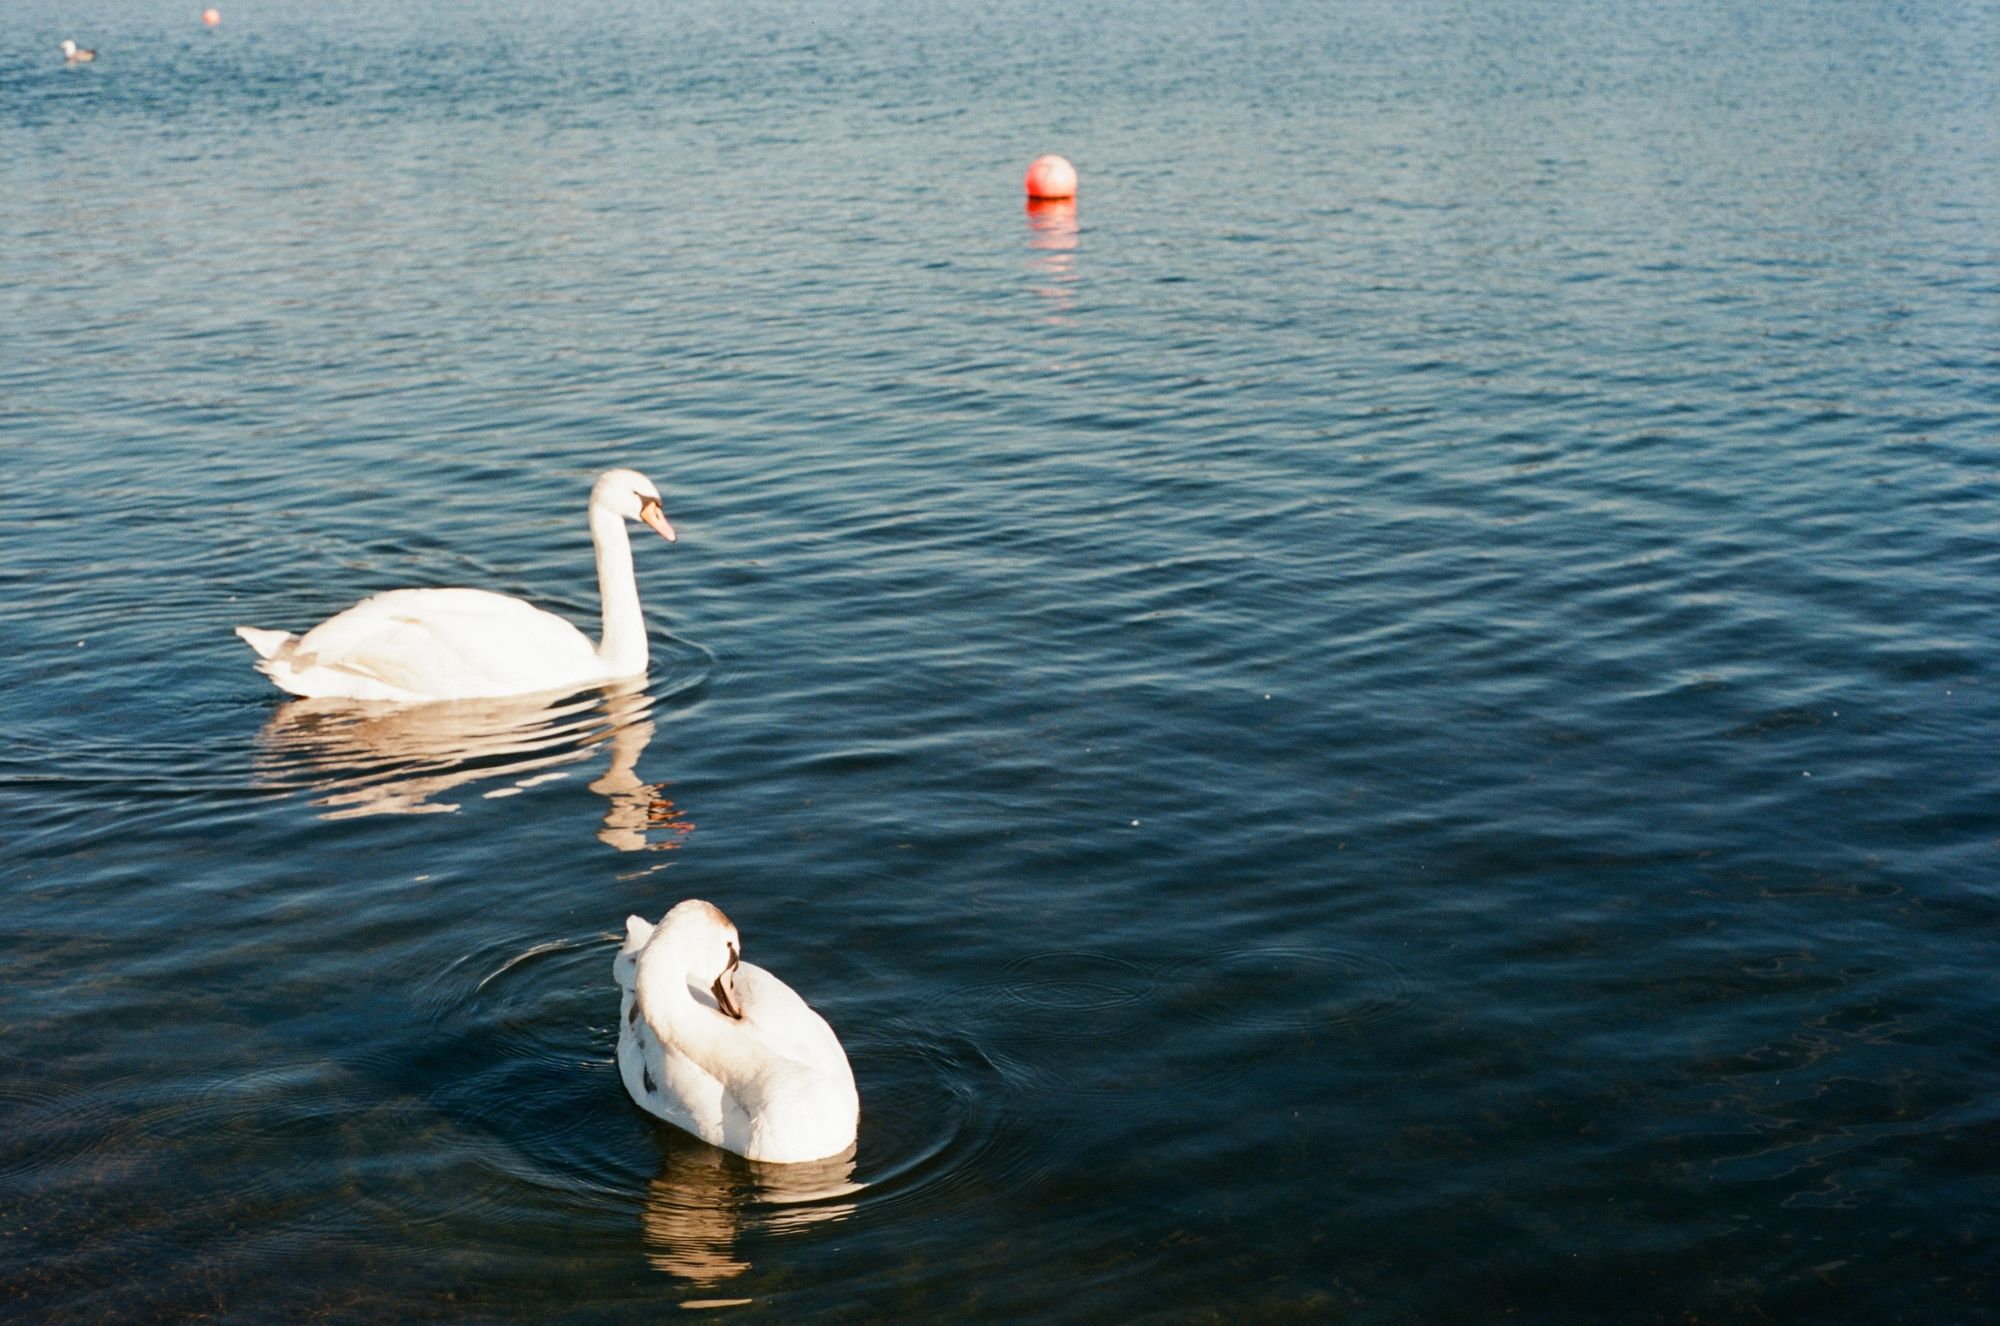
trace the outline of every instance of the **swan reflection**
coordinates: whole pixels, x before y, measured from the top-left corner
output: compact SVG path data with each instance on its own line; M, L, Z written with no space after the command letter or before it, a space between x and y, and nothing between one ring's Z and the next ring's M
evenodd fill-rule
M745 1233L764 1231L780 1235L848 1217L856 1207L851 1199L863 1186L853 1181L854 1150L823 1161L783 1164L750 1161L709 1145L676 1143L668 1145L660 1174L649 1184L641 1219L648 1261L655 1269L689 1280L697 1286L714 1286L750 1269L737 1244Z
M325 819L455 811L459 805L443 797L484 783L486 799L515 795L538 784L569 777L569 766L593 760L608 747L609 767L589 787L610 802L597 838L620 851L675 847L693 828L657 783L643 782L636 769L655 732L651 695L637 682L570 695L462 701L409 706L336 699L296 699L277 708L261 734L257 771L265 782L310 790Z

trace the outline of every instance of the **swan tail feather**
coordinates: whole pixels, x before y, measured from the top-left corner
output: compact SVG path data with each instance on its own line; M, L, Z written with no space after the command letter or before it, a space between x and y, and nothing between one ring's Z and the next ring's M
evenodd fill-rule
M652 937L655 926L635 914L627 918L625 942L614 959L614 975L621 988L635 992L638 956Z
M296 643L299 637L290 632L245 626L239 626L233 629L263 660L272 660L289 652L290 647Z

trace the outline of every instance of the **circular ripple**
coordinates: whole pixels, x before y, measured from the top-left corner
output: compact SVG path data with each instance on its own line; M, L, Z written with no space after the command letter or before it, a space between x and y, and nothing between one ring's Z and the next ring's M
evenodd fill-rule
M563 937L505 950L495 946L464 955L430 983L425 1003L433 1020L501 1036L512 1045L525 1044L542 1053L575 1056L591 1039L578 1040L578 1030L615 1031L617 992L612 979L612 960L622 938L606 931Z
M1410 980L1401 969L1371 954L1329 947L1267 946L1223 951L1176 968L1162 977L1168 1015L1187 1016L1213 1025L1260 1031L1321 1031L1358 1029L1393 1016L1408 1003Z
M1068 1154L1026 1125L1017 1106L1029 1081L965 1036L941 1035L924 1024L891 1020L843 1032L861 1096L860 1139L850 1154L817 1164L776 1166L753 1162L714 1148L642 1113L628 1098L615 1065L617 994L610 972L620 936L595 934L467 956L439 981L431 1004L437 1065L461 1064L428 1100L463 1135L498 1145L469 1146L460 1171L473 1189L479 1221L510 1237L565 1210L586 1225L618 1225L637 1217L649 1260L658 1268L706 1288L742 1273L757 1239L805 1234L851 1217L904 1209L947 1210L967 1187L984 1194L1026 1186L1067 1162ZM1142 970L1112 960L1054 979L1031 959L1009 969L1002 982L1031 1009L1115 1008L1136 1005ZM404 1212L405 1223L423 1223L423 1214Z
M104 1091L56 1092L17 1082L0 1084L0 1177L25 1190L107 1182L144 1163L149 1152L146 1113L121 1107L117 1097Z
M431 1026L425 1076L430 1082L428 1101L455 1126L493 1144L481 1166L498 1171L495 1188L519 1204L516 1225L544 1219L550 1209L581 1215L600 1214L643 1179L619 1148L627 1106L614 1061L618 996L611 972L620 937L598 933L554 939L509 951L486 950L466 955L433 982L427 1004Z
M186 1088L182 1105L162 1125L163 1131L208 1137L228 1135L248 1148L323 1129L333 1131L353 1107L354 1085L331 1060L315 1056L243 1066L210 1076Z
M848 1046L862 1092L862 1116L855 1177L862 1189L854 1199L863 1218L909 1207L949 1208L959 1190L973 1187L987 1201L995 1191L1018 1190L1066 1162L1067 1153L1040 1140L1022 1121L1016 1082L997 1060L969 1038L939 1035L922 1026L891 1023L871 1027L867 1036L855 1038Z
M686 704L698 698L713 678L717 665L716 655L707 646L669 634L658 637L651 661L649 689L656 700L663 704Z
M437 1016L460 1040L459 1052L478 1088L466 1090L463 1108L474 1118L497 1127L524 1126L541 1146L592 1127L593 1112L577 1105L606 1078L617 1087L614 1057L618 995L610 973L619 938L608 933L546 940L495 961L459 1001L443 1003Z
M994 979L982 984L938 986L923 1003L927 1021L965 1029L979 1038L980 1053L1014 1093L1034 1093L1040 1100L1098 1098L1127 1095L1146 1086L1118 1062L1095 1052L1095 1045L1122 1037L1143 1035L1157 1013L1162 988L1157 973L1146 965L1113 955L1090 951L1057 950L1020 957L1005 965Z
M1065 1015L1082 1014L1138 1003L1152 991L1154 983L1150 970L1134 962L1099 953L1056 951L1017 959L1005 968L1000 990L1007 999L1034 1009L1054 1011Z
M1084 951L1053 951L1019 958L1003 967L997 979L983 985L941 990L933 1000L933 1012L958 1017L980 1008L1006 1007L1007 1038L1020 1037L1025 1045L1055 1039L1082 1039L1118 1035L1131 1029L1132 1016L1158 995L1155 973L1141 964L1107 954ZM1005 1051L998 1051L1001 1063L1010 1062Z

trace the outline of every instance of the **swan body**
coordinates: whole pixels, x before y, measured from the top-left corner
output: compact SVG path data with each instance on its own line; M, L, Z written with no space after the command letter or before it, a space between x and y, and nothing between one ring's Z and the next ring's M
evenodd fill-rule
M80 47L73 39L65 38L59 44L67 63L85 63L94 61L97 56L94 49Z
M603 639L595 644L568 621L518 599L484 590L456 588L394 590L372 596L300 634L241 625L235 630L259 655L258 669L285 690L299 696L407 702L483 699L589 686L643 675L648 664L648 649L625 522L640 520L671 542L677 536L661 511L658 489L636 470L614 469L598 477L588 507L602 603Z
M737 930L712 904L690 899L675 906L657 926L629 916L625 942L613 964L622 995L617 1056L623 1083L641 1108L717 1146L760 1162L806 1162L840 1155L856 1142L859 1102L850 1065L831 1027L778 977L741 959Z

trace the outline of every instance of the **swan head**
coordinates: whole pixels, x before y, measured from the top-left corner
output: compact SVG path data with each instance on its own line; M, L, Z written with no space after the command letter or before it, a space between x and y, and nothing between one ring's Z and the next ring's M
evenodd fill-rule
M607 471L600 475L593 488L590 503L593 509L603 509L626 520L644 523L671 543L677 540L676 532L663 513L660 494L654 484L644 475L634 470L621 468Z
M736 994L735 981L740 962L741 943L736 927L719 909L704 901L692 899L677 904L662 921L658 931L672 937L672 944L684 963L689 987L705 988L725 1016L741 1020L743 1013Z
M74 56L78 49L77 43L73 39L65 38L59 44L61 50L67 56Z

